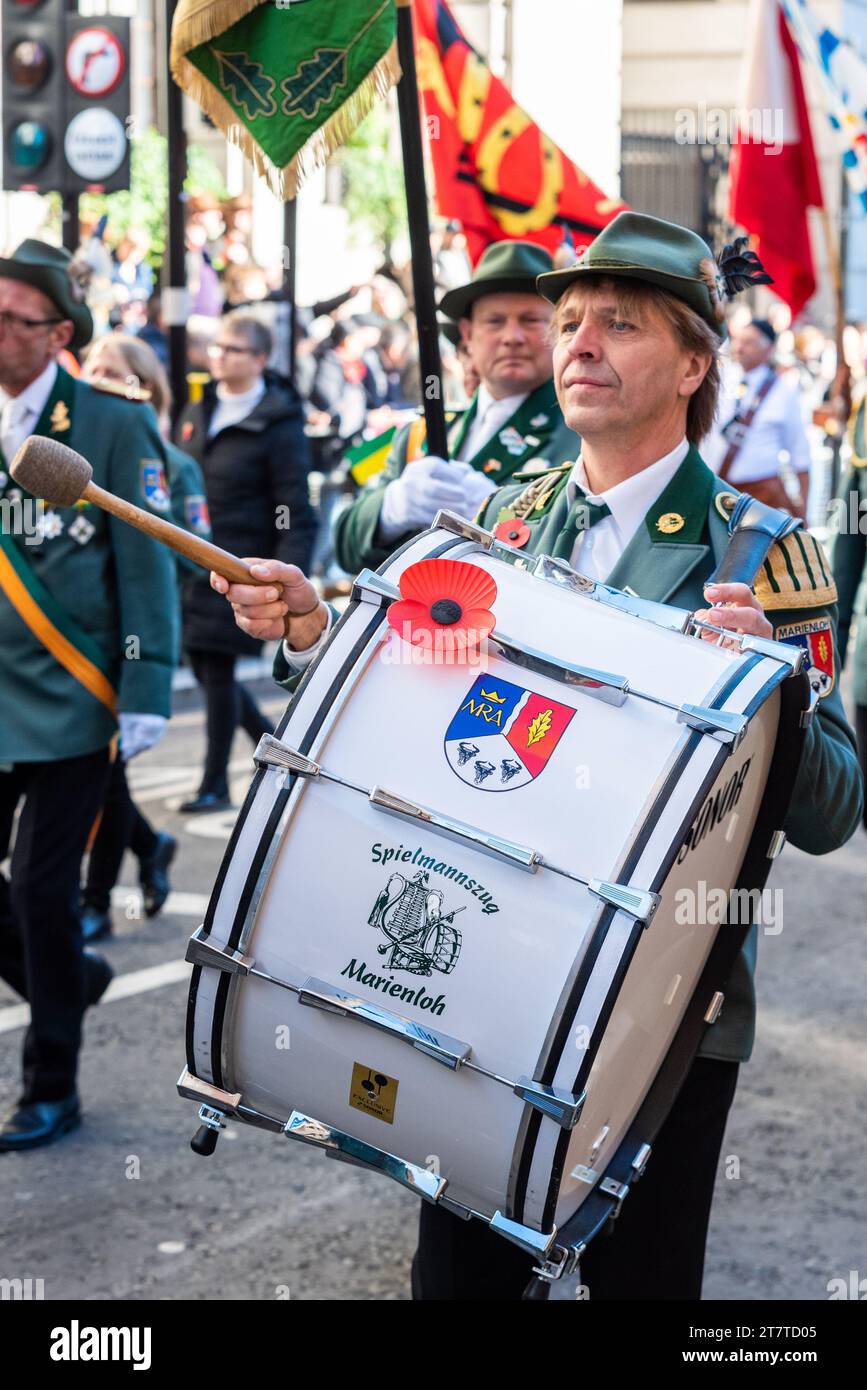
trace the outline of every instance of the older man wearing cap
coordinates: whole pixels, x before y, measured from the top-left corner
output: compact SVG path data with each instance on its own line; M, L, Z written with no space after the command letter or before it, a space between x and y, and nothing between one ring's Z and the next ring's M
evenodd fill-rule
M452 419L449 435L449 461L428 454L423 418L397 435L383 472L338 519L334 542L339 564L352 575L365 566L376 567L409 536L429 525L441 507L472 518L485 496L511 477L537 473L576 454L579 443L563 423L552 380L550 330L551 308L536 290L536 277L552 269L553 261L545 250L531 243L511 241L491 244L480 259L470 283L447 292L440 304L441 311L458 322L480 382L467 411Z
M155 542L88 504L48 508L13 484L8 465L24 440L35 433L59 440L89 457L95 483L162 514L171 509L163 444L153 410L69 375L55 360L62 350L87 344L94 326L68 252L27 239L10 258L0 259L0 501L3 511L0 564L0 861L6 858L19 808L10 876L0 875L0 977L30 1003L31 1017L23 1048L23 1089L19 1100L0 1121L0 1150L26 1150L56 1139L79 1122L76 1071L84 1010L99 999L112 976L107 961L83 951L78 912L80 862L102 803L112 743L120 728L120 756L127 760L158 741L170 711L171 678L177 643L175 568L172 556Z
M779 376L774 365L776 332L767 320L755 319L731 331L732 371L725 373L715 427L702 446L703 458L722 480L773 506L782 507L805 520L809 484L810 455L797 387Z
M724 317L721 293L758 277L755 260L736 251L717 266L703 240L687 229L640 214L622 213L603 230L573 268L541 276L538 288L556 305L554 363L556 390L567 423L582 439L580 457L529 482L514 482L485 500L477 520L520 551L560 556L582 572L645 598L689 609L723 628L808 646L811 679L819 697L785 830L790 841L809 853L824 854L842 845L860 824L862 787L853 738L834 678L836 592L822 548L808 533L797 531L771 548L753 589L742 583L706 584L727 549L736 494L716 478L697 452L715 412ZM592 1299L699 1299L701 1292L705 1242L718 1158L740 1064L750 1057L755 1029L754 967L758 932L754 926L727 984L722 1014L708 1027L700 1052L656 1141L646 1172L624 1203L611 1237L593 1240L580 1266ZM424 1204L413 1276L413 1296L424 1300L520 1299L533 1261L476 1221L463 1222L440 1207ZM253 635L264 638L289 634L274 673L290 689L330 619L304 576L270 562L257 570L275 586L263 593L213 577L211 584L236 604L236 620Z

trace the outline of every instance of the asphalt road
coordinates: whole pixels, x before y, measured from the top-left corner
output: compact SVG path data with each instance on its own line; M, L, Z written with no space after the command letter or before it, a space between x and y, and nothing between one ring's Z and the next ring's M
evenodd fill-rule
M230 1126L211 1159L198 1158L188 1146L197 1123L193 1103L179 1100L174 1086L184 1061L185 941L200 922L233 816L184 819L175 807L197 784L202 748L202 717L187 694L163 744L133 765L138 800L148 817L180 838L171 899L160 917L148 923L138 910L133 863L128 858L116 897L114 938L104 948L117 974L108 996L88 1016L79 1078L85 1119L80 1129L49 1148L0 1157L0 1278L42 1278L46 1299L406 1300L417 1199L380 1177L327 1161L319 1152L240 1125ZM705 1297L727 1300L827 1300L831 1279L867 1278L867 1189L864 1182L864 1115L867 1110L867 1069L863 997L867 946L867 839L861 831L844 849L818 861L787 846L770 882L784 892L783 930L760 941L758 1041L752 1062L743 1069L722 1155L708 1251ZM14 1099L25 1010L0 983L0 1097ZM239 805L251 772L250 744L240 732L235 743L233 788ZM256 688L275 720L283 705L267 682Z

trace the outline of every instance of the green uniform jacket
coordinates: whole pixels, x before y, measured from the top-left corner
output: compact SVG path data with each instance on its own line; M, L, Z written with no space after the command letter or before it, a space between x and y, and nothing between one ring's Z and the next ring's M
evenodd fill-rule
M548 381L529 395L507 423L468 463L499 485L520 471L554 465L577 458L581 440L565 425L556 397L553 381ZM358 499L341 513L335 526L335 551L338 563L348 574L355 575L365 567L376 568L408 538L411 532L384 545L377 540L382 498L386 486L400 475L406 464L411 426L403 429L396 435L384 468L362 491ZM460 450L475 416L478 398L476 394L467 411L455 418L449 430L449 454L454 458Z
M117 710L170 716L172 672L179 644L175 565L170 551L136 530L90 504L45 509L41 541L31 527L33 500L8 477L8 463L0 458L0 498L3 502L3 529L47 602L42 610L105 675L118 693ZM84 755L107 746L118 727L109 709L60 664L29 628L0 589L0 764L44 762ZM83 454L93 466L93 483L166 517L171 515L165 451L153 411L119 396L107 394L59 369L55 387L34 432L55 438Z
M832 563L839 596L839 647L841 668L846 662L852 621L856 613L856 601L867 564L867 535L862 527L867 528L867 466L853 466L842 488L838 502L839 509L837 533L833 541ZM857 610L856 636L853 658L853 699L858 706L867 706L867 620L864 613L864 596Z
M693 447L649 513L606 581L616 588L629 588L643 598L693 610L707 606L702 587L725 553L729 541L728 512L721 499L739 496L713 474ZM836 680L826 688L807 734L805 751L785 829L789 842L810 853L823 854L842 846L861 824L862 785L853 736L844 712ZM829 628L832 641L836 620L836 596L827 561L814 538L802 532L773 547L754 587L778 638L799 640L786 630L794 624ZM519 479L489 497L476 520L488 529L516 514L525 519L532 533L522 549L529 554L552 553L568 511L566 489L570 466L539 477ZM737 1062L749 1060L756 1032L754 974L758 932L754 925L725 989L725 1003L719 1019L708 1030L699 1055ZM289 672L281 648L275 662L274 679L292 691L301 677Z

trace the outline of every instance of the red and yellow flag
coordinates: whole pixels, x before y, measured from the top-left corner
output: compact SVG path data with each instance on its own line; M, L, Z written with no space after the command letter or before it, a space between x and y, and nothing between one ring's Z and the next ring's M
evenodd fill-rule
M461 221L474 265L489 242L506 239L531 240L553 252L570 238L578 253L627 204L607 197L520 108L503 82L495 78L464 36L443 0L413 0L416 34L419 85L422 90L440 215Z

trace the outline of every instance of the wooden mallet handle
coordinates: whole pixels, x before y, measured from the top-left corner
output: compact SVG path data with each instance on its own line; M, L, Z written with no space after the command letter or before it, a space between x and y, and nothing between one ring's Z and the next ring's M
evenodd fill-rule
M85 458L59 441L43 436L33 435L27 439L18 451L10 467L11 477L36 497L56 506L71 506L80 500L88 501L169 547L205 569L214 571L230 582L261 586L273 582L254 577L248 566L234 555L131 502L115 495L93 483L91 466Z
M90 481L81 494L81 498L92 503L167 546L207 570L215 572L231 582L255 585L261 585L273 582L256 578L242 560L202 537L194 535L175 524L105 490Z

